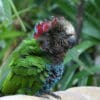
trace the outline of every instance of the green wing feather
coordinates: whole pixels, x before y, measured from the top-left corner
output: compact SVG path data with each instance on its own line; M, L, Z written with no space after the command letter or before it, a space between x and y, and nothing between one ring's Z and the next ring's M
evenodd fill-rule
M47 65L50 61L45 58L42 53L36 40L32 39L33 40L24 40L18 48L14 51L5 64L1 67L0 72L0 90L3 95L12 94L21 93L28 94L32 94L32 95L36 93L37 92L42 88L43 84L43 83L48 76L48 73L46 71L46 63Z

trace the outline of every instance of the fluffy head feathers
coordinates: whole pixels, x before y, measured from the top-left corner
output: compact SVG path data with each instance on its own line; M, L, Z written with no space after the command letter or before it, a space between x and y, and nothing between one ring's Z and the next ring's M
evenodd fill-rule
M45 21L41 22L35 26L35 32L34 37L39 43L42 50L46 52L49 56L49 58L51 54L52 57L50 58L53 58L54 63L58 63L59 61L59 63L63 61L65 55L69 48L73 47L75 44L76 40L76 36L74 28L70 22L68 21L63 17L52 17L52 19L49 19Z

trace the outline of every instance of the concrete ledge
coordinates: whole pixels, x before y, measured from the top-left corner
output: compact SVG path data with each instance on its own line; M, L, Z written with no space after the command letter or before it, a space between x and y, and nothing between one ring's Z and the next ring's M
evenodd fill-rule
M62 91L54 92L58 95L62 97L60 98L63 100L100 100L100 87L94 87L90 86L92 87L74 87L64 91ZM42 98L34 96L22 95L13 95L9 96L5 96L0 98L0 100L56 100L58 100L48 95L45 96L48 96L48 99L46 98Z

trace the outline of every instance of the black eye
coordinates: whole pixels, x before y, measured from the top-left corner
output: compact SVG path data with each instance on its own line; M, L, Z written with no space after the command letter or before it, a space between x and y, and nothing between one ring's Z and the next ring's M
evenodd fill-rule
M43 44L43 40L41 40L39 42L41 46Z
M41 38L39 38L38 40L40 47L44 42L45 41Z
M72 34L66 34L66 38L68 38L72 36Z

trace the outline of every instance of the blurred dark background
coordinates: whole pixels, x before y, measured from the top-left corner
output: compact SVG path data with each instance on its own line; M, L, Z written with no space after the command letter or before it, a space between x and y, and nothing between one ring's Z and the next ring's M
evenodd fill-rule
M0 65L7 61L6 60L15 48L19 45L22 40L28 38L33 38L32 34L34 30L34 25L39 21L46 18L54 15L59 16L63 16L70 21L71 21L74 26L76 30L80 30L77 34L79 42L75 47L68 51L65 58L64 62L65 66L65 71L63 77L57 85L56 84L55 90L63 90L70 87L77 86L85 86L89 85L96 86L100 86L100 0L0 0ZM82 21L78 21L80 17L82 17ZM83 3L82 4L82 5L79 4ZM80 24L77 23L79 22Z

